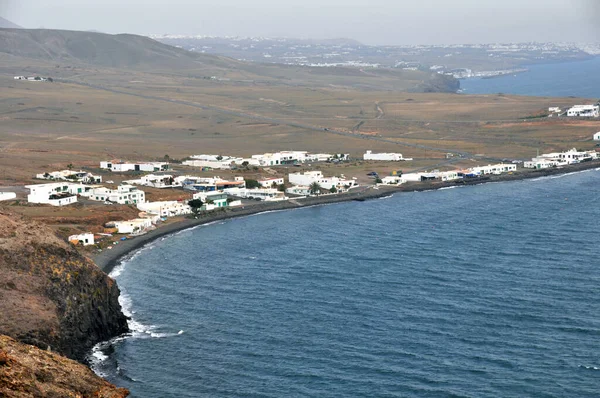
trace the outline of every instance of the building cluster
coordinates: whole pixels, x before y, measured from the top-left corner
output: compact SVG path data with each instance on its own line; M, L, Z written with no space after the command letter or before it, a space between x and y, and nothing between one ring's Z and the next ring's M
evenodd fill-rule
M124 162L120 160L114 160L112 161L104 161L100 162L100 168L114 172L127 172L131 171L138 172L158 172L167 171L169 168L169 163L165 162L157 162L135 163Z
M598 153L595 151L579 151L575 148L574 148L567 151L544 154L534 157L531 161L527 161L522 165L526 168L535 169L545 169L555 167L565 166L598 159Z
M36 82L53 82L53 79L49 77L31 76L15 76L14 79L15 80L31 81Z
M499 175L505 173L515 172L517 169L517 164L509 164L501 163L492 165L482 166L475 167L463 170L459 170L443 171L435 170L431 172L418 172L399 175L386 176L381 179L381 184L388 185L398 185L409 182L433 181L437 180L442 181L453 181L463 179L475 178L488 175Z
M548 110L549 116L551 117L555 115L559 116L564 115L568 117L600 117L600 104L596 104L588 105L575 105L563 112L560 107L549 107Z
M302 164L310 162L323 162L337 160L348 160L349 154L327 154L323 153L317 154L312 154L306 151L282 151L278 152L253 155L248 158L218 155L214 155L204 154L191 156L189 160L184 161L183 164L188 166L199 167L205 169L234 169L240 167L250 166L257 167L264 167L286 165Z

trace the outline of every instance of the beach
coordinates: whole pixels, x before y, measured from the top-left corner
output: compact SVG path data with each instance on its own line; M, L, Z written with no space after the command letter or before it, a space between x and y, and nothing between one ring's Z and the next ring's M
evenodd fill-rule
M396 193L424 191L497 182L513 181L545 177L583 171L600 167L600 161L596 160L560 168L554 168L539 170L521 170L512 174L492 175L476 178L443 182L435 181L409 183L398 186L360 187L347 193L326 195L302 198L273 202L259 202L239 207L229 208L224 211L213 211L201 214L196 218L187 218L180 221L164 225L143 235L121 241L110 250L104 250L91 256L92 260L104 271L109 274L121 260L146 245L159 238L190 228L215 222L267 212L288 210L292 209L351 201L365 201L389 196Z

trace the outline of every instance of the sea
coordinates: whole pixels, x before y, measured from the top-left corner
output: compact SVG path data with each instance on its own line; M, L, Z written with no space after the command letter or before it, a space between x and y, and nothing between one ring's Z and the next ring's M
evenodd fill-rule
M92 359L94 370L116 384L130 389L133 397L594 397L600 396L600 169L550 177L412 193L398 193L386 198L259 214L189 229L151 243L120 264L112 273L122 290L121 301L134 333L94 348Z
M529 72L488 79L476 78L464 79L460 81L462 92L466 94L494 94L498 93L522 95L557 97L565 97L572 96L596 100L600 99L600 56L589 60L549 64L529 65L524 66Z

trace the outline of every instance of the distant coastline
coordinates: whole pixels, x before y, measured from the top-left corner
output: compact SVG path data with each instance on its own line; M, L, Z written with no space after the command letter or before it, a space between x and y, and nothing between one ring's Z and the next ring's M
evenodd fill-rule
M199 218L184 219L161 227L144 235L121 242L110 250L105 250L90 256L98 266L108 274L122 261L133 254L146 245L160 238L188 229L220 221L274 211L280 211L322 205L352 201L363 201L381 198L402 192L417 192L435 190L442 188L478 185L493 182L502 182L515 181L552 176L600 168L600 161L596 160L566 167L531 171L521 171L513 174L493 175L467 180L460 180L444 182L430 182L410 183L399 186L381 186L376 189L370 188L342 194L313 197L276 202L264 202L236 208L231 208L226 211L206 213Z
M597 100L600 95L600 75L596 72L600 66L600 54L583 60L579 59L560 62L549 62L523 65L519 68L526 68L528 73L512 73L500 74L493 77L474 77L460 79L461 93L468 94L495 94L499 93L543 97L573 97L588 98Z

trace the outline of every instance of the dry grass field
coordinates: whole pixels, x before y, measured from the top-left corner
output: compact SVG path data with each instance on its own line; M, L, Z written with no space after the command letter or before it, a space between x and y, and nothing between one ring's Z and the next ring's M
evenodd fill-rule
M494 95L475 96L432 93L411 93L329 87L321 88L241 85L235 82L214 82L209 80L126 72L116 78L114 69L70 76L69 82L41 83L14 81L8 72L0 76L0 179L9 182L27 181L37 172L65 167L69 162L76 166L93 166L103 159L153 160L168 154L171 158L182 158L199 153L216 153L248 156L256 153L291 149L324 152L347 152L358 158L366 149L400 152L407 156L437 164L447 151L461 151L492 158L528 158L540 151L573 147L592 148L591 136L600 126L599 122L530 117L541 114L549 105L566 106L585 100L569 98L558 99ZM352 133L344 136L323 130L324 128ZM437 150L408 147L407 143L441 149ZM123 80L138 82L124 85ZM377 141L378 136L390 141Z

